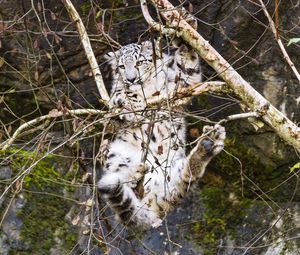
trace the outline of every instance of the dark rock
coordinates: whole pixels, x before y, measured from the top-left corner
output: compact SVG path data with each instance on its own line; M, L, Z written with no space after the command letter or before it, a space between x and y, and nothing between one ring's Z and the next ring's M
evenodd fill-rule
M12 171L9 165L5 166L0 166L0 180L7 180L11 178L12 176Z

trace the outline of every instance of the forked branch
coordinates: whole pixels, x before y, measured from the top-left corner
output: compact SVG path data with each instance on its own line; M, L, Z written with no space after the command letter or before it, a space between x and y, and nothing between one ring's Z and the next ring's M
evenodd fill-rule
M233 91L251 111L256 112L261 116L262 120L272 128L284 141L293 146L300 153L300 128L290 120L259 93L235 71L235 70L211 45L196 31L184 20L174 6L168 0L150 0L160 13L162 17L166 20L170 27L176 29L176 35L180 37L196 50L201 57L211 66ZM145 1L141 1L142 9L145 8Z
M111 99L110 98L104 84L103 80L97 61L93 52L87 32L81 19L78 13L70 0L62 0L62 1L66 8L72 21L75 23L80 37L81 42L85 51L87 58L91 67L92 72L99 92L101 97L104 101L108 101Z

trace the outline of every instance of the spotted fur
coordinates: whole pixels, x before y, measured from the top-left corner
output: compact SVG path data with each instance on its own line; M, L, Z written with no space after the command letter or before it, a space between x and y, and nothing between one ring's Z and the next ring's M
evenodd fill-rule
M201 81L201 71L197 54L184 45L177 48L172 55L161 54L149 40L140 44L130 44L123 47L116 53L109 53L107 57L111 64L115 66L114 73L114 78L110 104L112 108L121 107L121 119L125 120L125 128L119 130L115 139L109 146L109 151L104 168L104 173L98 183L98 189L106 198L109 204L116 214L120 221L130 226L138 226L142 228L157 227L161 224L163 218L186 193L192 181L202 176L209 161L223 149L225 134L224 128L220 126L210 127L205 127L204 132L209 133L201 138L187 157L185 152L186 134L186 127L185 120L170 109L147 109L147 99L154 95L168 95L180 86L187 86ZM197 162L197 167L189 164L193 161Z

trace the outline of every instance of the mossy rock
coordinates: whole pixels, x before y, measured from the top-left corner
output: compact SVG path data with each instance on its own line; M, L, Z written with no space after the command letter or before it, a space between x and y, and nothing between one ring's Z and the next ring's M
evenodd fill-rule
M76 244L77 238L77 229L70 224L65 218L73 202L71 190L72 190L70 183L76 174L76 171L68 172L56 171L59 167L61 171L65 166L65 162L60 157L49 154L44 159L42 153L37 154L33 152L29 152L24 150L14 150L5 154L10 160L14 176L15 177L23 171L29 170L24 177L20 191L23 195L26 202L24 206L18 211L16 216L21 219L23 223L20 234L20 238L26 243L26 250L11 249L9 254L49 254L51 249L58 245L67 252L71 250ZM32 169L28 170L33 165Z

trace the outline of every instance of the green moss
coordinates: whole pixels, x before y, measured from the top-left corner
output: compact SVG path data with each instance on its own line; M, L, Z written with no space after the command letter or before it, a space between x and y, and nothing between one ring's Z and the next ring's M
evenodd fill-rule
M236 226L241 226L249 212L249 208L260 205L265 206L265 200L269 200L283 202L289 201L294 190L290 188L285 187L283 181L289 177L290 168L287 166L282 169L275 169L271 167L266 167L255 154L251 148L234 136L232 139L226 139L225 144L226 153L223 152L215 158L209 167L209 171L223 181L216 183L205 184L200 195L203 199L205 210L203 218L200 222L195 223L192 227L196 242L204 249L204 254L208 255L217 254L219 243L224 237L229 236L234 240L236 239ZM236 134L239 132L232 127L230 131ZM292 185L292 180L289 179L288 185ZM271 206L275 203L271 203L267 206ZM272 209L276 211L277 207Z
M205 210L204 214L203 221L195 223L192 228L198 244L204 249L204 254L210 255L217 254L218 246L220 239L226 235L230 234L233 238L235 235L235 226L240 223L246 214L251 202L250 200L238 197L230 198L229 194L233 194L228 187L222 186L223 187L206 186L202 191L201 195L205 206Z
M75 229L65 220L65 216L70 209L72 202L65 197L65 193L76 172L64 174L63 170L59 171L56 168L64 169L65 160L63 162L59 156L49 155L42 160L43 153L39 154L22 150L17 151L10 151L11 166L15 175L20 173L34 164L23 180L21 193L23 193L26 201L25 205L18 213L18 217L22 218L23 224L21 231L21 238L29 248L25 251L12 251L12 254L37 254L49 254L50 249L55 247L56 243L55 239L58 238L63 244L66 251L70 251L72 247L76 244L77 234Z
M248 190L248 186L245 186L245 180L241 180L241 161L243 166L242 170L249 176L254 176L264 167L250 150L250 149L233 138L234 139L226 139L225 146L227 153L222 153L216 157L210 166L210 171L221 177L222 182L214 185L210 184L205 185L201 193L205 207L203 221L195 223L192 229L198 243L204 250L204 254L209 255L217 254L219 242L223 237L230 235L234 240L236 233L235 227L241 224L249 209L253 200L251 196L252 191Z
M86 2L82 4L81 3L80 9L82 13L82 15L85 15L83 16L87 15L91 8L91 4L90 2Z
M244 197L251 199L257 199L257 194L263 196L265 200L271 199L278 202L285 202L289 201L293 193L293 189L289 188L297 184L297 178L290 178L290 182L283 183L283 180L288 179L290 176L290 169L288 165L276 168L270 164L263 164L255 153L255 151L246 144L234 137L231 139L226 139L225 145L226 153L221 153L215 160L215 165L216 173L221 176L224 181L229 184L235 189L236 193L242 193Z

